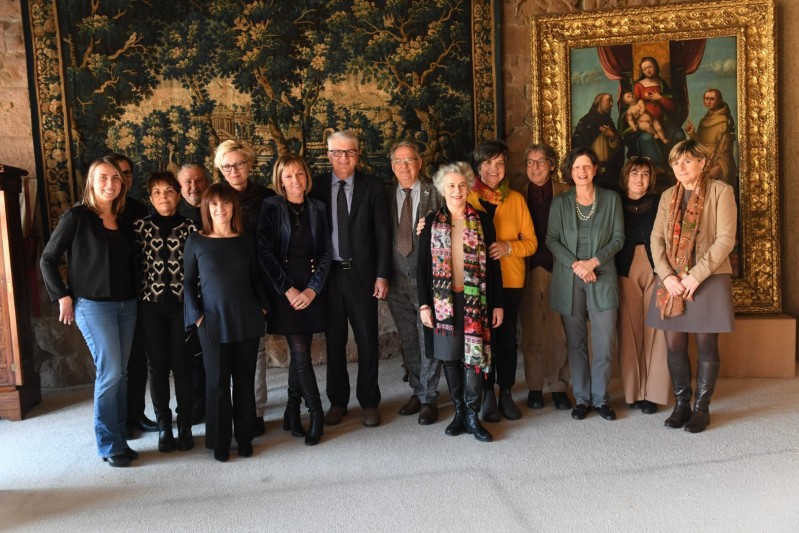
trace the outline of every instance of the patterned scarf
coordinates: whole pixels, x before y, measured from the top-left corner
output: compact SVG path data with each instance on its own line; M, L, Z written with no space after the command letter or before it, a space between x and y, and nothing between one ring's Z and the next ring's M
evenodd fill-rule
M669 262L679 279L686 277L690 268L691 258L694 252L696 236L703 212L705 201L705 194L708 181L703 173L699 178L696 186L689 200L685 213L682 213L682 205L685 189L681 183L677 183L675 192L669 207L667 227L671 229L671 234L666 241L666 251ZM685 305L685 299L681 296L671 296L660 279L658 283L656 302L657 306L660 310L661 319L678 316L684 313Z
M464 363L475 366L478 371L487 372L491 367L490 326L486 294L486 279L487 253L482 226L477 211L467 204L463 239L464 271ZM454 332L454 317L452 287L452 255L451 244L452 218L449 209L445 206L439 210L434 219L431 230L431 253L433 260L433 294L436 324L435 329L437 334L452 336Z
M472 189L482 199L495 205L501 205L507 197L509 190L508 180L503 178L496 189L492 189L486 185L478 178L477 178Z

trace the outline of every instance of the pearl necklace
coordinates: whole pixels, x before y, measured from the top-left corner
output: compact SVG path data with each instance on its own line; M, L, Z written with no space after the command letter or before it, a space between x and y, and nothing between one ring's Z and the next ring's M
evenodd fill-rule
M596 209L597 201L596 195L596 191L594 189L592 205L590 213L588 215L584 215L581 211L579 202L575 202L577 217L584 222L589 220L594 214Z

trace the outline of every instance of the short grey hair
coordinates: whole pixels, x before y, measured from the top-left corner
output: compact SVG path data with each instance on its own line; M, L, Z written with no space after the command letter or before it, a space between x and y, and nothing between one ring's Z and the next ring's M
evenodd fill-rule
M390 160L393 159L394 154L399 148L403 147L407 147L413 149L417 156L421 155L419 146L416 142L409 140L405 139L394 143L391 147L388 155Z
M184 170L193 169L191 168L196 168L202 171L206 178L208 177L208 173L206 167L202 164L195 162L189 162L181 165L179 170L178 175Z
M336 131L327 137L327 145L329 150L331 142L338 139L351 141L356 144L357 149L360 149L360 143L359 138L356 133L350 130L345 130L341 131Z
M433 184L441 195L444 196L444 178L450 174L458 174L464 177L470 190L472 189L475 179L476 178L470 164L461 161L442 165L437 171L433 178Z

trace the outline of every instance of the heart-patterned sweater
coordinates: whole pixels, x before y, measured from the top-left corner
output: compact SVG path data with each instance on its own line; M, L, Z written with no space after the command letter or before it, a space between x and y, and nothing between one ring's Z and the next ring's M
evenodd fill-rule
M180 215L164 216L155 213L134 221L134 230L139 258L139 300L147 302L164 302L170 293L179 302L183 302L183 256L185 244L189 234L198 230L193 222Z

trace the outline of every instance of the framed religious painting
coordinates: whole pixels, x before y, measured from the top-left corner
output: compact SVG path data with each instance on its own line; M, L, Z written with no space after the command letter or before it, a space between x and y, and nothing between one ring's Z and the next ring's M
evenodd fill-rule
M657 186L661 191L676 183L668 162L669 151L679 141L693 138L708 148L707 176L729 183L734 189L739 212L736 245L730 256L733 267L733 291L736 313L772 313L781 311L778 146L776 116L775 9L773 0L683 3L664 6L536 17L532 27L532 106L534 141L548 143L563 155L576 146L594 147L601 164L596 179L599 185L618 190L621 167L632 156L648 157L655 167Z

